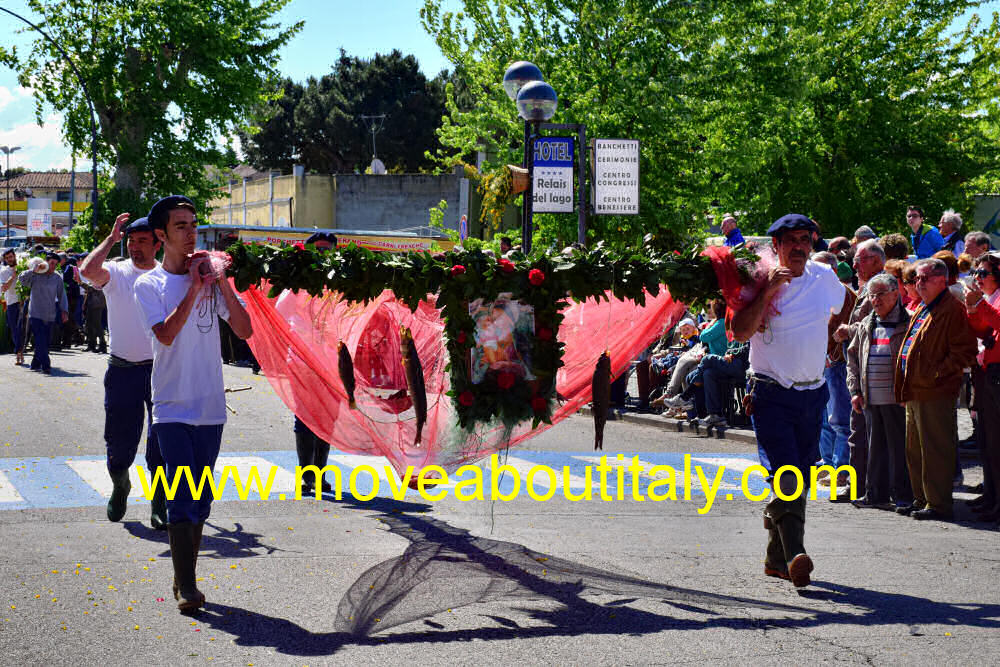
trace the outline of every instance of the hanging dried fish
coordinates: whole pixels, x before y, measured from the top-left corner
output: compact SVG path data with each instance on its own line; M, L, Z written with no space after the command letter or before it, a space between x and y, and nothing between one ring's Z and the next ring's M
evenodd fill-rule
M595 427L595 450L603 450L604 429L606 424L610 407L611 381L611 375L610 358L606 350L598 359L592 381L592 409Z
M356 386L353 361L347 346L342 342L338 342L338 367L340 378L348 395L350 409L357 409L355 398L355 390Z
M401 326L401 340L400 344L403 366L410 396L416 415L416 432L415 445L420 445L422 440L422 431L427 415L427 401L422 366L417 353L415 342L409 329Z

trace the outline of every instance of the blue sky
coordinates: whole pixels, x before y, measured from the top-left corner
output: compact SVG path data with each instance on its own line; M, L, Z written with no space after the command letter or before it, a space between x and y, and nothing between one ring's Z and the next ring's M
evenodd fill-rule
M432 76L448 65L430 36L425 33L419 22L419 11L423 0L379 0L364 2L353 0L292 0L279 17L280 22L286 25L298 20L306 20L302 32L283 49L279 72L297 81L327 73L342 47L350 55L366 57L396 49L415 56L425 74ZM12 156L11 166L24 166L36 170L71 167L71 156L60 138L61 117L50 108L45 111L45 126L39 127L35 120L33 92L19 87L14 71L0 65L0 145L19 145L23 148ZM25 50L32 40L32 34L15 34L16 20L3 13L0 17L0 34L5 46L15 45ZM31 14L24 0L0 0L2 6L31 19ZM983 16L1000 10L1000 0L992 0L983 4L979 11ZM89 170L89 161L80 157L77 162L77 170ZM446 0L446 5L457 9L457 0Z
M350 56L368 57L396 49L415 56L425 74L432 77L448 65L433 40L419 24L419 10L422 0L379 0L367 3L354 0L292 0L278 17L283 26L305 19L304 29L283 49L279 72L298 81L328 73L342 46ZM11 166L24 166L34 170L70 168L71 157L61 138L61 117L50 108L46 110L44 127L38 127L35 118L35 103L32 91L20 88L14 71L0 65L0 145L18 145L23 147L11 157ZM14 43L20 49L27 49L34 35L14 33L16 20L0 12L0 33L6 47ZM34 20L24 0L0 0L0 5L32 20ZM78 156L77 170L88 170L90 161Z

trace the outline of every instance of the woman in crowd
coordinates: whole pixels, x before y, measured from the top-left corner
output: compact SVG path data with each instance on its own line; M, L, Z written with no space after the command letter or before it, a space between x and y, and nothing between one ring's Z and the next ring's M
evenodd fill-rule
M980 341L980 350L973 374L974 388L973 406L979 418L978 442L984 475L984 493L968 503L983 521L1000 521L1000 409L1000 342L1000 253L992 252L979 256L974 273L975 285L967 290L965 296L970 325Z

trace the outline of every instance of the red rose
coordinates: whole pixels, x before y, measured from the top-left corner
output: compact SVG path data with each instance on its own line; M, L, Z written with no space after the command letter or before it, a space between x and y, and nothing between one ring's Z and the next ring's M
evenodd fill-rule
M501 389L505 390L510 388L514 385L515 377L511 372L500 372L497 377L497 386Z
M466 273L466 268L462 265L454 265L451 269L451 276L457 276Z
M538 269L532 269L528 275L529 282L534 286L539 286L543 284L545 280L545 273Z
M531 399L531 406L533 411L537 413L542 412L546 409L548 403L546 399L540 396L536 396Z
M475 401L475 397L471 391L466 390L459 394L458 400L461 405L465 407L471 407Z
M303 242L295 242L293 245L294 248L298 250L305 250L305 246Z
M514 263L510 260L505 258L501 258L497 262L499 269L505 273L512 273L515 269Z
M553 338L553 333L551 329L547 327L540 327L537 331L536 336L539 340L544 341L549 341Z
M467 339L466 334L464 331L460 331L456 337L456 341L460 344L464 344L465 343Z

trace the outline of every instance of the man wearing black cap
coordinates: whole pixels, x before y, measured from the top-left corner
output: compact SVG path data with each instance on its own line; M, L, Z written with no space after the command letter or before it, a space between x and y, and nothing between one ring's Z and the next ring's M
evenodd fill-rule
M296 415L294 420L293 431L295 435L296 449L299 465L303 470L309 466L316 466L319 471L316 475L319 479L320 492L332 492L332 487L326 480L323 470L327 465L331 445L320 438ZM329 232L316 232L306 240L305 245L313 244L318 251L328 251L337 248L337 240L335 235ZM303 476L301 483L303 495L312 495L315 490L313 478L309 476Z
M117 217L110 234L86 257L81 266L80 275L105 296L110 334L110 356L104 381L105 391L105 438L108 470L113 483L112 494L107 505L107 516L110 521L117 522L124 516L131 487L129 471L134 462L145 421L147 425L146 461L150 479L164 464L152 425L152 405L151 378L153 359L152 342L145 330L142 314L134 298L134 286L139 277L160 266L155 256L160 246L146 218L140 218L129 225L130 213L122 213ZM151 504L150 525L157 530L166 530L166 500L164 491L158 486ZM125 237L129 260L121 262L105 262L108 252Z
M34 352L30 366L31 370L39 370L48 375L52 372L49 350L53 328L57 322L64 323L68 321L68 304L65 289L61 275L56 272L59 262L59 255L49 251L46 255L47 269L42 272L23 272L18 278L18 282L31 290L28 309L29 324L34 342Z
M205 251L195 252L197 220L193 203L186 197L173 195L156 202L147 217L164 250L162 265L138 277L134 295L142 313L144 327L153 335L152 401L153 429L156 434L167 470L167 480L174 480L186 467L195 481L212 472L220 449L226 410L218 318L226 319L236 335L244 340L252 334L250 318L228 282L213 269L210 256ZM209 517L213 498L206 488L197 500L188 485L181 482L173 499L167 501L168 530L174 574L174 595L182 612L191 612L204 605L205 598L196 585L196 565L205 520Z
M829 321L832 314L847 315L851 302L844 287L830 267L809 260L817 225L807 217L791 213L777 220L768 230L780 264L771 270L768 282L751 304L734 315L731 328L736 339L750 342L749 407L762 465L768 470L775 495L765 508L764 523L769 535L765 568L766 575L788 579L797 587L808 586L813 565L804 548L806 485L798 486L794 469L807 481L811 467L817 459L823 412L829 395L824 379Z

